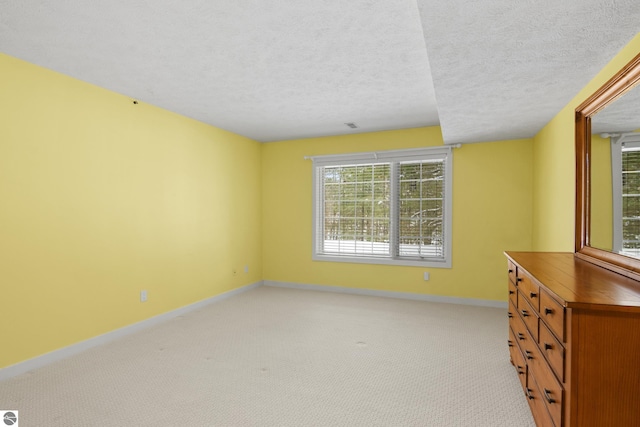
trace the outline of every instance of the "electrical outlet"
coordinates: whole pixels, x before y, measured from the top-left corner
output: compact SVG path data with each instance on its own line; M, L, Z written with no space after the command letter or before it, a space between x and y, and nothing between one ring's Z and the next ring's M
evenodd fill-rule
M140 295L140 302L146 302L147 300L147 290L141 290Z
M246 265L244 267L244 273L248 273L249 271L249 267L250 266Z
M428 272L424 272L423 275L424 281L428 281L430 278L430 273Z

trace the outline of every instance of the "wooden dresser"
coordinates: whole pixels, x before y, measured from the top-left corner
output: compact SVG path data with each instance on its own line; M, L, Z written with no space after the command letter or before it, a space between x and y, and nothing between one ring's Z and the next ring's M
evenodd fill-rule
M610 426L615 427L640 426L640 283L628 278L574 257L574 253L507 252L508 263L509 321L509 347L511 359L536 422L537 426Z

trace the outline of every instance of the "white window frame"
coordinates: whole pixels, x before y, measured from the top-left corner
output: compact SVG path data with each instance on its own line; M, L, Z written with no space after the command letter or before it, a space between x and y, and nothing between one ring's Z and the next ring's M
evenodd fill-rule
M623 249L623 239L622 208L623 204L622 187L622 152L624 147L637 149L640 148L640 133L628 132L611 137L612 185L612 193L613 205L612 209L613 223L613 244L612 251L618 253L625 255L629 255ZM630 255L635 257L637 255Z
M426 148L332 155L310 157L313 161L313 237L312 260L320 261L377 264L444 268L451 268L452 230L452 190L453 186L452 173L452 147L430 147ZM321 183L319 172L322 167L330 166L368 164L382 161L391 163L392 171L399 162L432 160L439 159L444 161L445 168L444 179L443 228L444 237L443 246L443 256L439 258L420 258L393 256L341 255L319 253L319 229L322 225L321 212L319 208L323 205L322 194L319 187ZM392 237L390 241L390 245L397 245L394 235L397 228L397 217L399 197L395 189L396 185L392 185L390 204ZM392 172L392 181L396 175ZM392 250L393 254L398 250Z

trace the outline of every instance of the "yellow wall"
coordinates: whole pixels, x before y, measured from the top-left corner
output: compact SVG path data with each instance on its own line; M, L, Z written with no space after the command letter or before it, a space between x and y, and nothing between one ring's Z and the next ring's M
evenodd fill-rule
M312 164L304 156L443 145L439 127L433 127L261 144L146 104L134 105L131 99L1 54L0 59L0 272L0 337L11 344L0 351L1 368L261 279L279 281L505 301L504 250L534 250L573 251L574 222L574 144L573 113L576 106L640 51L640 34L531 140L470 144L454 150L453 268L443 269L311 261ZM146 288L150 301L139 303L139 291ZM422 271L431 271L431 280L424 282Z
M269 143L263 145L263 247L264 279L273 281L336 286L495 300L506 300L503 250L531 250L532 170L532 140L507 141L465 145L453 151L453 240L452 269L445 269L312 261L312 163L306 156L443 145L439 127L423 128ZM430 281L423 281L423 271L431 271Z
M533 249L539 251L574 251L575 205L575 148L574 119L576 107L580 104L640 52L640 32L625 48L621 50L597 76L588 84L534 137L533 152L534 165L533 192L534 215L533 220Z
M590 244L594 247L611 251L613 247L613 181L611 151L611 143L609 138L603 138L597 134L593 134L591 141L591 216L592 226L590 236Z
M0 300L0 336L3 342L0 354L0 368L250 283L261 281L261 144L143 103L134 105L129 98L0 54ZM148 302L139 302L139 290L148 289Z

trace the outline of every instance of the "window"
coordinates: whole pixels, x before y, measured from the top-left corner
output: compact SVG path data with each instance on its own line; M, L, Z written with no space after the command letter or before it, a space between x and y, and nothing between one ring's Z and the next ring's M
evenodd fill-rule
M314 259L318 260L443 267L451 267L451 148L432 148L314 157Z
M614 179L613 192L614 205L613 209L614 221L614 231L613 248L615 252L634 257L640 257L640 135L628 134L622 134L623 138L612 138L612 165Z

